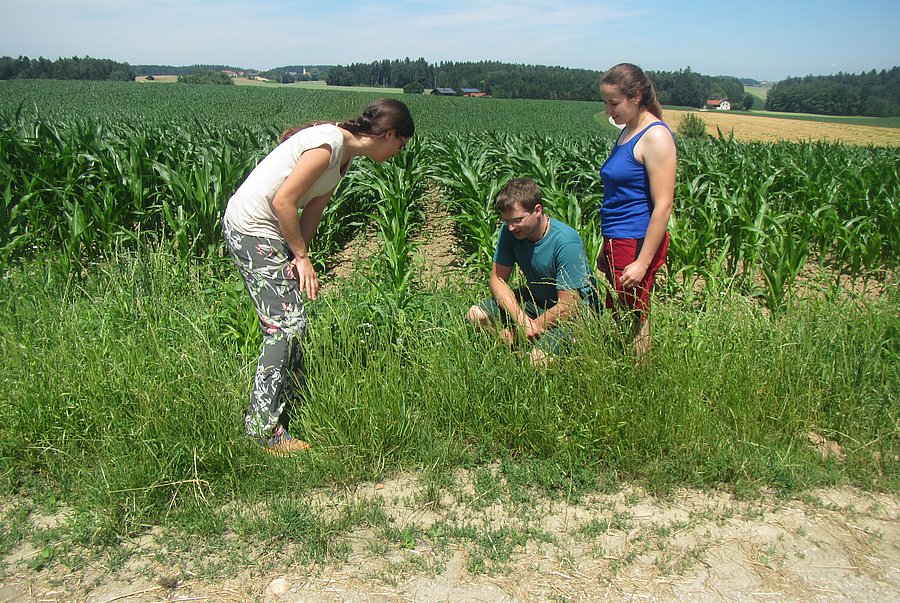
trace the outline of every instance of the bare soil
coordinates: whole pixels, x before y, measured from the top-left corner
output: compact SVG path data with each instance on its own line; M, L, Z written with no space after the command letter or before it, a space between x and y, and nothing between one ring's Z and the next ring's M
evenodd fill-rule
M900 146L900 129L882 127L789 119L732 113L725 111L705 111L691 112L675 110L664 110L664 119L675 129L686 114L693 113L701 117L706 124L708 135L717 136L720 129L725 136L733 133L735 141L747 141L775 142L783 140L794 142L799 141L820 140L834 142L843 142L860 145L891 146Z
M177 82L178 76L176 75L154 75L154 80L148 80L146 76L136 76L135 81L140 83L169 82L167 83Z
M312 510L331 515L348 505L380 505L396 529L415 535L406 542L389 541L377 530L362 527L347 535L348 553L341 559L320 564L302 563L296 547L282 542L251 546L226 537L233 547L193 540L177 551L155 530L122 546L129 553L125 564L114 569L108 558L96 558L77 571L58 566L35 571L28 563L38 552L31 546L23 546L4 559L7 571L0 582L0 603L82 601L91 603L173 601L354 602L445 602L738 601L897 601L900 594L900 498L845 488L812 492L801 499L783 500L771 495L744 501L724 492L682 490L660 499L632 486L612 494L592 494L576 500L538 496L527 501L511 500L503 490L475 493L472 475L459 471L453 486L427 501L420 476L405 473L382 484L361 484L353 491L319 493L309 499Z

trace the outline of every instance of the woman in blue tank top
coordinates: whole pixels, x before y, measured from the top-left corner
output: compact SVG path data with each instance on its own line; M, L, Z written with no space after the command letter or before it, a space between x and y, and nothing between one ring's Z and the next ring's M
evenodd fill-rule
M633 315L635 352L639 357L650 347L649 299L656 273L665 261L668 245L667 225L673 206L676 171L676 149L671 131L661 120L662 112L653 84L640 68L632 64L625 63L614 66L601 77L600 88L606 111L614 122L623 128L600 173L604 186L604 198L601 210L601 226L604 242L597 264L612 286L617 299L611 294L607 296L607 306L617 310L626 309Z

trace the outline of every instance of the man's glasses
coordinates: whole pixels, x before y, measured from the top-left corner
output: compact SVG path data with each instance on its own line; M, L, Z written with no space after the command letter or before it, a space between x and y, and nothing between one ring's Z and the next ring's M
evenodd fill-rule
M513 226L518 226L524 222L527 217L533 213L533 211L526 214L526 215L502 221L506 223Z

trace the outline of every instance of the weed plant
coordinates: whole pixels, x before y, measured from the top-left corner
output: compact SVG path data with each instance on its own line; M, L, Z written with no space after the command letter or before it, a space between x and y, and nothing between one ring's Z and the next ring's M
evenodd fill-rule
M706 137L706 125L703 119L693 111L684 115L677 127L677 131L679 135L685 138L702 138Z

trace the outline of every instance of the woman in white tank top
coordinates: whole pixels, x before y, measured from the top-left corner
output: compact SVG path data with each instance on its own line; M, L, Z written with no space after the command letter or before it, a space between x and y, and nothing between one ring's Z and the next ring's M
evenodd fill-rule
M284 454L309 448L307 443L289 435L286 405L293 399L302 399L302 363L300 341L305 332L307 320L303 296L314 301L318 292L318 278L309 257L309 249L324 209L340 179L347 173L354 157L366 156L380 163L401 151L415 132L413 119L405 104L395 99L382 99L367 106L360 117L336 124L312 123L286 130L281 137L281 143L259 163L229 200L223 220L223 230L228 248L244 280L257 312L263 334L263 343L255 376L250 404L245 416L245 430L271 453Z

